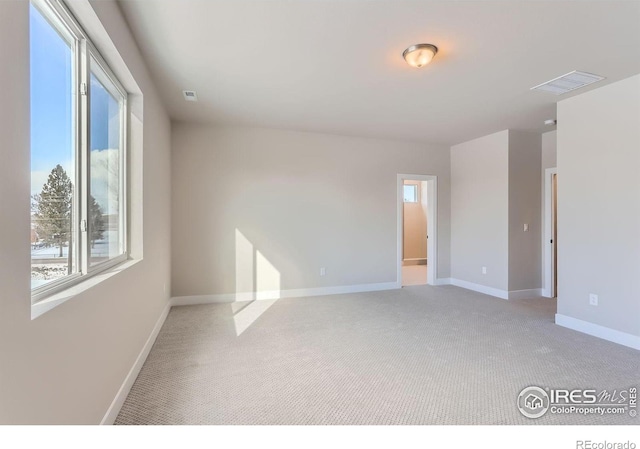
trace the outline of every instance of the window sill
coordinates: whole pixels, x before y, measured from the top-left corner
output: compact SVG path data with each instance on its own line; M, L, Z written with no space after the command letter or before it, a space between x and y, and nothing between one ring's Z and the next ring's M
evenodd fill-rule
M62 291L54 294L36 303L31 306L31 318L32 320L60 305L67 301L97 285L109 278L137 264L142 259L129 259L105 271L94 275L85 280Z

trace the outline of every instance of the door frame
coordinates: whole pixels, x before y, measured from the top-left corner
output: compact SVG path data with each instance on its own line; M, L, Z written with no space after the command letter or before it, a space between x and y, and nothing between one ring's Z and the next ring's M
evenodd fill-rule
M437 176L431 175L405 174L397 174L397 265L397 287L402 288L403 237L404 218L403 215L403 185L405 180L418 181L426 181L427 183L427 280L427 285L437 285L437 196Z
M554 291L554 273L555 269L553 257L554 246L557 249L555 240L551 243L554 233L553 194L553 178L557 173L557 168L545 168L544 189L544 236L543 244L544 252L543 265L544 281L543 296L553 298L558 293Z

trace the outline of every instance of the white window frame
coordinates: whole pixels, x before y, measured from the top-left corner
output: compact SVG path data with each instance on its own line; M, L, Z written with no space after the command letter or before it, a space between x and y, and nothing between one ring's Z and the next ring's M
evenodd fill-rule
M78 271L35 288L31 289L31 301L32 305L62 291L74 286L95 275L129 260L128 197L128 115L128 94L81 26L67 7L61 0L30 0L33 5L64 38L73 42L72 47L74 57L72 73L75 90L73 94L74 120L74 147L75 162L74 195L72 217L73 221L72 230L74 264ZM96 63L99 70L93 72L108 91L118 99L120 107L120 143L119 166L120 171L119 202L121 208L119 216L119 224L122 253L108 260L91 266L90 261L91 256L89 206L91 173L90 172L90 79L92 58Z
M89 49L87 57L89 61L88 68L91 69L92 59L96 62L98 69L94 74L108 92L118 98L120 109L120 143L119 168L120 172L119 181L119 202L122 206L119 216L119 229L122 230L120 237L120 243L124 253L120 255L95 265L91 266L91 247L90 243L91 227L89 217L89 208L85 207L84 215L87 225L87 231L82 233L83 239L83 248L86 248L86 256L83 261L83 272L90 274L108 269L128 259L127 236L127 222L126 165L127 156L126 145L127 126L126 122L127 110L127 94L113 73L102 59L96 49L88 42ZM83 177L83 187L87 192L84 197L87 202L90 195L90 181L91 177L90 168L90 147L87 141L84 151L86 158L85 170L86 176ZM83 96L87 102L86 108L87 113L86 117L90 120L90 95ZM87 73L86 86L90 85L90 69ZM85 129L90 130L90 122Z
M419 203L420 201L420 196L419 194L420 190L416 184L403 184L403 202L406 203ZM414 197L416 201L409 201L405 198L404 191L407 187L412 187L415 193Z

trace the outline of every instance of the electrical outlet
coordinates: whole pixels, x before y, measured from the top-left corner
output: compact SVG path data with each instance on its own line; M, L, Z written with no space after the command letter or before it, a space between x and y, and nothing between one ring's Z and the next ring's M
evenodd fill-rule
M598 295L594 294L589 294L589 301L590 305L597 306L598 306Z
M482 270L482 274L485 274L486 276L487 272L487 267L484 267L483 265Z
M523 227L524 232L528 232L529 230L529 225L525 223Z
M320 276L325 276L326 274L326 267L321 267L320 270Z

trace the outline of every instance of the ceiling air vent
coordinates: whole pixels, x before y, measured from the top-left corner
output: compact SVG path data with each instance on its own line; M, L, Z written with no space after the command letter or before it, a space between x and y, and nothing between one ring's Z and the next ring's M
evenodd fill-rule
M198 101L197 99L197 95L195 91L185 90L183 92L184 99L187 101L194 101L192 102Z
M556 78L533 87L529 90L537 90L546 91L557 95L561 95L566 93L596 82L605 79L604 77L589 73L577 71L573 71L571 72Z

